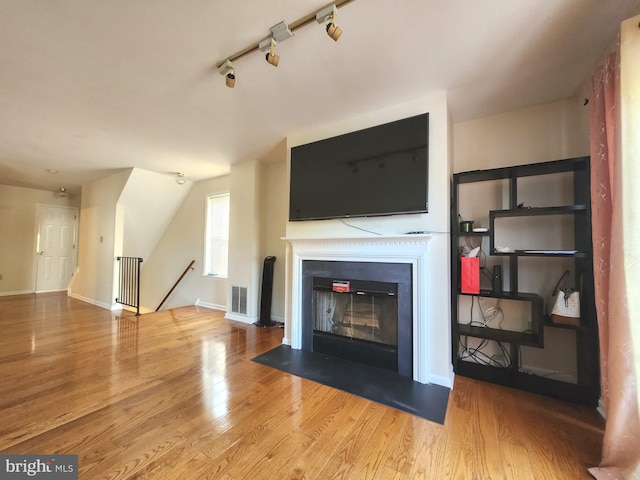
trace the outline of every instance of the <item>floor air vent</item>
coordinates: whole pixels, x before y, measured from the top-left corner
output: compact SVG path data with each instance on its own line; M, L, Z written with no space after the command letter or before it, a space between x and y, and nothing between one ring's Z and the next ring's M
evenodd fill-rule
M247 287L232 286L232 297L231 301L232 305L231 312L236 313L247 315Z

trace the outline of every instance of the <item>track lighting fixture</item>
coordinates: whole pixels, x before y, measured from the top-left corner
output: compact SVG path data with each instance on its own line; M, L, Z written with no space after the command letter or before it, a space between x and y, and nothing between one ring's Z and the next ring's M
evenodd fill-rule
M235 75L235 71L232 64L230 60L226 60L225 62L218 67L218 71L221 75L225 76L225 83L227 87L231 88L235 87L236 80Z
M267 39L260 42L259 49L264 52L264 51L269 50L265 56L265 60L270 64L276 67L278 66L280 58L279 55L275 54L275 50L276 42L272 36L270 39Z
M184 177L185 174L181 172L177 172L176 174L176 178L175 180L178 185L182 185L185 184L186 181Z
M320 11L316 15L316 20L318 24L326 23L326 29L327 35L335 41L337 41L342 34L342 30L337 24L337 8L335 4Z
M270 28L271 35L265 39L257 43L252 44L241 50L229 56L223 61L217 64L218 73L226 77L226 86L230 88L234 88L236 79L235 75L235 71L231 62L243 57L257 50L268 53L265 54L265 60L270 64L277 67L279 63L279 56L275 54L275 47L277 43L291 38L296 30L305 26L314 23L314 18L318 24L326 24L326 34L336 42L342 34L342 30L337 24L337 9L338 9L356 0L334 0L334 3L324 8L316 13L311 13L289 24L285 20Z

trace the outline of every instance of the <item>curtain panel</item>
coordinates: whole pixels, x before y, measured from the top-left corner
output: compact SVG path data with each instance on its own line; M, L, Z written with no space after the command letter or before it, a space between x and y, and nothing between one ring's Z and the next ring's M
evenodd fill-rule
M631 119L628 114L628 102L638 102L639 92L629 92L627 82L621 90L621 61L633 61L624 50L624 29L620 47L608 56L592 78L590 102L591 182L595 292L600 341L602 396L606 413L606 424L601 463L588 471L597 479L638 479L640 456L640 415L638 409L638 388L635 369L635 356L640 348L632 333L632 321L637 319L637 313L628 307L638 296L637 284L629 283L630 266L635 265L639 269L637 248L625 248L625 233L635 227L628 214L632 208L636 217L639 206L637 186L628 182L629 167L637 169L637 154L622 147L622 135L639 135L623 128ZM635 28L640 28L637 19Z

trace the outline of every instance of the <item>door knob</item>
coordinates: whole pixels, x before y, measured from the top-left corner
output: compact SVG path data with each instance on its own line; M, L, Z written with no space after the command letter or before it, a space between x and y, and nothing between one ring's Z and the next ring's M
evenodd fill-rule
M38 254L42 256L43 255L46 253L43 251L39 251L41 252L37 252Z

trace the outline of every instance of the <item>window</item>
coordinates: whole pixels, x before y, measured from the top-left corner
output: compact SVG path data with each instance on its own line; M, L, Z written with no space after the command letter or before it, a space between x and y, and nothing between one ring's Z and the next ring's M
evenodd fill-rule
M229 224L229 194L224 194L220 195L211 195L207 197L207 212L205 238L205 246L204 275L226 277L228 268L228 246Z

